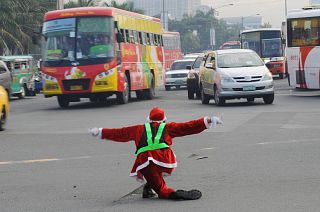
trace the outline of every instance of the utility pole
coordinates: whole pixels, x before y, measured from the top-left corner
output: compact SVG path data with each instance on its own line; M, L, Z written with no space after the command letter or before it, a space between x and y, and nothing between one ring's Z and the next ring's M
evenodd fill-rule
M167 30L168 32L168 17L165 10L165 0L162 0L162 20L163 26L166 32Z
M65 9L64 8L64 0L57 0L57 5L56 6L57 10Z

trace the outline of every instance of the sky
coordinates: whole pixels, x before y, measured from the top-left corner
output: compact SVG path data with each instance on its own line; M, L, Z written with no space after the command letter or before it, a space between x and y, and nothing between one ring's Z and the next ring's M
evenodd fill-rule
M216 9L219 13L218 18L239 16L240 17L252 16L258 14L260 14L263 18L263 22L269 23L274 27L280 27L283 20L285 20L285 0L201 0L201 3L217 9ZM309 5L310 0L287 0L287 10L297 9ZM233 4L233 6L229 6L228 4Z

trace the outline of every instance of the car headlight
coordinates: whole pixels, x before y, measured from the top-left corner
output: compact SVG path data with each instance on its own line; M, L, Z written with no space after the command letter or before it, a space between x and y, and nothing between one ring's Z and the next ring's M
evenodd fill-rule
M231 83L235 82L232 77L225 75L224 74L221 78L221 82L222 84Z
M262 79L262 81L264 81L273 80L272 73L271 72L267 72Z

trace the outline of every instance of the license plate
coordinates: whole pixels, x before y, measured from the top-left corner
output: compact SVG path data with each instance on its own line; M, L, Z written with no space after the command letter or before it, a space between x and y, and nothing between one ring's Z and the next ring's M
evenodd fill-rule
M70 90L74 91L79 90L83 90L83 86L81 85L72 85L74 86L70 86Z
M184 84L185 82L181 80L174 82L177 84Z
M256 89L255 86L244 86L243 89L243 91L254 91Z

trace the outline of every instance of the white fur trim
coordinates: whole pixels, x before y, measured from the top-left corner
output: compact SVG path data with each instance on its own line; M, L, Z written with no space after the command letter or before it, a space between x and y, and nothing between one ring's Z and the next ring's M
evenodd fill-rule
M150 120L150 118L148 115L147 120L147 121L151 123L152 122L159 122L157 123L163 122L167 120L167 119L166 115L163 120L158 121Z
M177 163L171 164L165 163L158 161L151 157L148 157L148 160L144 163L138 166L135 171L134 173L130 173L130 177L134 177L137 176L137 172L142 169L146 167L150 164L150 160L151 161L157 165L162 166L160 167L171 168L175 168L177 167Z
M207 129L214 127L213 126L212 122L210 123L208 123L208 119L210 119L210 117L206 117L208 116L204 117L204 122ZM211 119L211 121L212 121L212 120Z
M99 133L97 137L101 139L102 139L102 129L104 128L99 128Z

